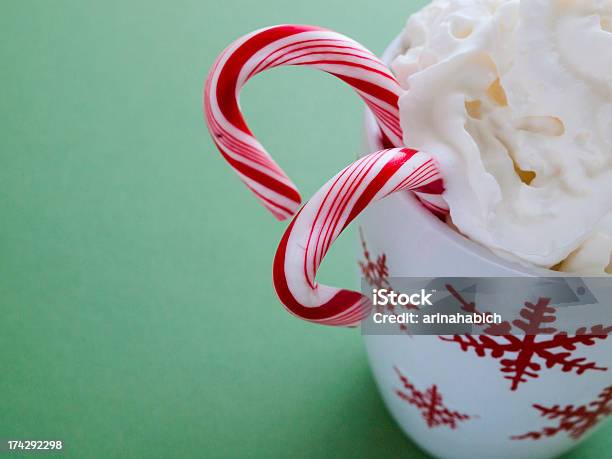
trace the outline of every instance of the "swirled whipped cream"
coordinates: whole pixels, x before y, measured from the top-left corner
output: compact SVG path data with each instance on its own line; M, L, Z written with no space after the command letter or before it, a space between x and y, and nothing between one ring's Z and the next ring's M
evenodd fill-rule
M610 259L612 248L612 0L436 0L410 18L402 35L402 50L391 66L406 91L400 101L400 116L406 145L430 153L437 158L445 178L445 197L451 210L452 222L463 234L502 255L540 266L584 274L612 273Z

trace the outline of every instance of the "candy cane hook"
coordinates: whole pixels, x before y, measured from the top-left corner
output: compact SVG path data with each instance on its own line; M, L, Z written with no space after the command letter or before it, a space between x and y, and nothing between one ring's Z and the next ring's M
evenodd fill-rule
M351 221L371 203L398 191L411 190L428 195L440 195L443 191L442 178L434 161L428 154L405 148L397 148L381 151L365 156L340 172L318 191L304 206L290 224L283 236L274 259L273 272L274 285L279 299L290 312L306 320L329 325L355 325L369 313L371 306L370 299L358 292L322 285L315 282L316 271L330 246Z
M294 214L302 201L297 188L251 133L241 113L238 101L240 90L251 77L265 70L284 65L294 65L314 67L336 76L352 87L366 103L374 115L382 132L391 145L402 146L402 134L399 121L398 99L402 89L388 68L373 54L354 40L335 32L318 27L303 25L279 25L257 31L240 38L223 51L217 59L206 81L204 93L204 111L207 124L216 145L221 153L247 186L277 219L283 220Z

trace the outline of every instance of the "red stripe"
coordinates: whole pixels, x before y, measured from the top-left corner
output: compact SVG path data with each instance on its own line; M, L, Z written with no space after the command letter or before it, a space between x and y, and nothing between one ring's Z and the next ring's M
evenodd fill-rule
M221 110L226 119L230 120L237 128L250 135L253 135L247 126L241 113L236 98L237 81L241 70L245 63L256 53L261 49L269 44L286 37L307 31L319 31L323 29L317 27L293 25L285 25L264 30L256 34L248 39L236 49L229 57L221 69L217 80L216 97L219 102Z
M262 172L234 159L227 154L217 145L218 149L229 164L235 169L250 179L299 204L301 201L301 197L297 190L294 188L269 176Z
M402 140L402 135L401 130L399 127L399 118L389 111L385 111L379 107L373 102L364 98L364 100L371 110L375 113L378 125L382 128L385 128L398 139L400 143ZM399 144L398 147L402 147Z
M243 152L238 151L238 153L253 160L254 162L258 162L263 166L282 175L284 175L283 171L272 161L268 158L258 149L237 138L234 135L224 128L214 115L212 108L210 104L210 100L205 100L205 116L209 129L216 139L221 143L227 144L234 147L233 150L241 149Z
M294 211L279 204L267 198L260 193L254 188L249 186L249 189L260 199L264 202L264 206L267 202L269 209L271 205L274 209L280 209L281 212L278 212L278 215L284 217L292 215ZM270 209L271 212L276 212L272 209Z
M274 50L258 62L258 63L249 74L247 77L247 80L256 74L269 68L273 66L273 63L287 54L287 53L281 54L271 61L265 64L263 68L261 67L266 61L268 59L275 54L283 51L294 46L298 46L306 43L323 42L344 42L344 40L339 38L334 39L332 38L318 38L312 39L298 41L291 43Z
M334 222L338 213L341 208L346 207L343 203L353 195L355 189L352 185L358 180L360 184L364 177L382 154L383 153L367 156L353 165L351 173L342 184L339 190L330 189L328 193L334 192L335 195L328 212L325 218L318 236L313 259L313 268L315 271L319 264L319 260L326 254L326 242L328 238L329 231L332 226L328 221ZM325 230L325 234L323 238L323 243L321 251L319 251L319 243L323 230ZM348 185L347 193L343 193L343 189ZM336 206L337 199L340 198L340 203ZM351 181L352 177L356 172L356 177ZM319 257L319 253L323 254Z
M448 209L439 207L430 201L428 201L423 197L417 196L420 203L430 211L434 213L440 220L445 221L445 219L448 214Z
M373 100L368 99L367 97L365 101L371 109L379 116L376 117L384 119L389 125L397 130L399 125L399 118L396 112L393 112L384 108L378 104Z
M389 194L390 194L400 189L409 184L414 180L419 178L422 174L426 174L427 172L424 168L426 169L430 164L427 160L419 166L408 176L404 179L395 187L391 190Z
M213 117L212 113L208 113L208 106L207 109L207 121L209 129L217 141L217 146L223 146L228 150L246 158L279 175L284 176L284 172L279 168L277 164L272 161L259 150L235 137L229 132Z
M401 145L394 145L384 131L381 129L379 133L380 137L380 144L382 148L387 149L393 148L396 147L401 147ZM402 136L400 136L400 141L402 138Z
M301 62L294 65L302 65L325 66L331 65L344 66L348 66L362 69L371 72L375 73L395 83L395 78L390 74L386 71L373 68L364 64L360 64L353 62L344 60L324 59L312 61L306 62ZM344 79L344 75L337 74L333 71L323 68L321 69L336 76L339 78ZM383 89L379 85L375 85L376 89L377 88ZM351 77L345 77L348 78L353 78Z
M308 320L323 320L336 315L347 309L362 298L362 295L358 292L346 290L341 290L326 303L316 307L306 307L300 304L291 293L288 287L284 271L284 267L288 240L294 225L300 213L299 212L287 229L282 238L275 256L273 266L273 277L275 290L281 302L293 313L299 317Z
M313 221L317 223L319 216L323 210L323 205L329 196L336 184L341 180L343 176L351 170L351 168L347 167L338 174L331 186L326 193L321 203L318 207L317 212L315 216ZM308 252L308 248L314 232L314 223L310 228L305 250L305 254L303 262L303 273L310 287L313 288L315 287L308 273L308 266L307 268L308 258L307 254Z
M374 101L364 98L364 100L369 107L378 115L378 118L381 118L387 121L388 126L390 130L400 138L402 137L399 116L397 110L391 111L381 106Z
M365 163L363 167L361 168L357 177L349 184L349 188L346 193L344 193L341 200L332 217L332 223L328 227L323 242L323 257L333 240L333 235L334 235L339 222L348 204L372 169L385 153L384 151L370 156L372 160ZM344 225L340 231L341 232L346 225Z
M346 83L357 89L366 93L375 95L379 99L387 103L393 107L397 107L399 97L398 93L392 92L373 83L348 76L332 73L335 76L339 78Z
M274 67L281 65L276 62L281 59L289 55L303 50L320 48L343 49L353 50L357 52L361 52L367 56L359 56L362 58L371 60L375 62L379 62L376 58L366 57L372 55L366 50L355 46L339 45L321 43L307 46L301 46L283 53L276 57L266 64L262 71ZM317 41L321 42L326 41L344 42L340 39L319 39L317 40L305 40L301 42L298 42L287 45L269 54L262 62L269 58L272 55L293 46L309 42L313 42ZM318 52L313 54L319 54Z
M384 124L391 128L393 124L397 125L399 119L389 112L384 110L372 100L365 100L366 103L375 114L378 119L387 122Z
M403 149L394 155L394 158L388 161L378 174L375 179L370 182L365 190L361 195L351 210L345 226L349 224L372 200L380 190L401 167L406 162L416 153L415 150Z
M437 176L438 172L433 165L430 165L424 173L422 173L420 177L416 178L409 183L410 189L417 189L422 186L426 186L427 182L431 179Z
M243 145L232 139L232 136L224 130L221 137L217 136L218 143L230 152L250 161L258 164L263 168L267 169L270 173L285 177L284 173L276 163L275 163L261 151L247 145Z
M439 179L418 187L413 190L416 191L429 194L440 195L444 193L445 189L443 179L439 177Z
M290 57L284 61L279 62L274 66L291 65L305 65L302 63L295 63L292 61L298 60L302 58L313 56L321 56L330 55L330 57L343 56L347 56L376 63L378 63L377 59L369 58L356 54L345 52L333 51L328 51L312 52L313 51ZM342 60L341 63L345 64L354 63L353 61L346 61ZM282 57L285 57L291 53L289 53Z

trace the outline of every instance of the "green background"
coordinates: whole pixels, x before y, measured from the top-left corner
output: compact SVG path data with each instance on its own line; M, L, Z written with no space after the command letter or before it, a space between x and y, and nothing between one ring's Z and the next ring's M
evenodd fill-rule
M345 1L156 1L3 0L0 18L0 372L0 438L63 438L68 457L216 457L280 456L424 457L388 417L371 378L358 330L320 328L287 315L276 299L270 282L271 260L285 225L274 221L247 192L210 143L203 121L200 98L204 77L216 54L234 38L257 28L282 22L311 23L332 28L354 37L378 53L402 27L408 15L426 1ZM361 102L335 79L307 69L279 69L254 80L243 93L242 104L254 131L308 196L357 154L360 142ZM348 286L356 284L354 231L343 236L325 264L321 279ZM604 457L612 446L612 424L567 457Z

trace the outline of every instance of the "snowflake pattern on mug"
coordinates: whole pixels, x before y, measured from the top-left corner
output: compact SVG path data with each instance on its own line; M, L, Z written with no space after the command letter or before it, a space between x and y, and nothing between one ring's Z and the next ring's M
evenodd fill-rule
M372 260L361 227L360 229L360 238L365 260L358 262L362 275L368 284L379 289L383 288L390 289L391 287L388 280L389 273L386 256L384 253L377 257L376 261Z
M371 286L380 289L384 289L393 290L389 280L389 271L386 254L378 255L375 261L373 261L362 230L360 227L360 236L364 257L364 261L359 261L358 264L364 280ZM396 307L390 303L385 306L377 305L376 312L396 313ZM419 310L418 306L412 304L408 304L402 307L407 310ZM398 328L404 332L408 333L408 327L404 324L398 324Z
M477 417L451 410L444 405L442 396L438 388L435 384L425 390L425 392L418 390L398 368L394 367L403 387L394 391L398 397L419 410L421 415L429 428L433 428L441 426L446 426L452 429L456 429L458 422L466 421Z
M472 349L478 357L484 358L488 355L492 358L500 360L501 368L500 370L511 383L510 389L515 392L522 383L539 377L539 372L545 367L549 369L555 367L559 368L564 372L573 372L580 376L587 371L607 371L607 368L600 366L595 362L590 362L584 357L574 356L579 346L594 346L598 340L605 340L612 331L612 326L595 325L589 330L585 327L578 329L572 337L564 332L559 332L550 325L556 321L555 309L549 306L550 298L541 298L535 303L525 302L520 314L522 318L515 320L511 323L506 321L486 328L483 335L455 335L451 337L440 336L441 340L458 344L462 351L467 352ZM475 304L468 302L451 286L447 284L447 289L461 304L464 311L478 314ZM513 331L523 335L513 335Z
M570 438L577 440L582 437L585 433L594 427L602 420L612 414L612 386L608 386L599 395L597 399L587 404L578 406L570 405L563 407L559 405L555 405L551 407L546 407L535 403L533 407L538 410L543 418L557 421L557 425L544 427L539 431L533 431L520 435L509 437L514 440L523 440L527 439L538 440L544 437L550 437L562 432L566 432Z

